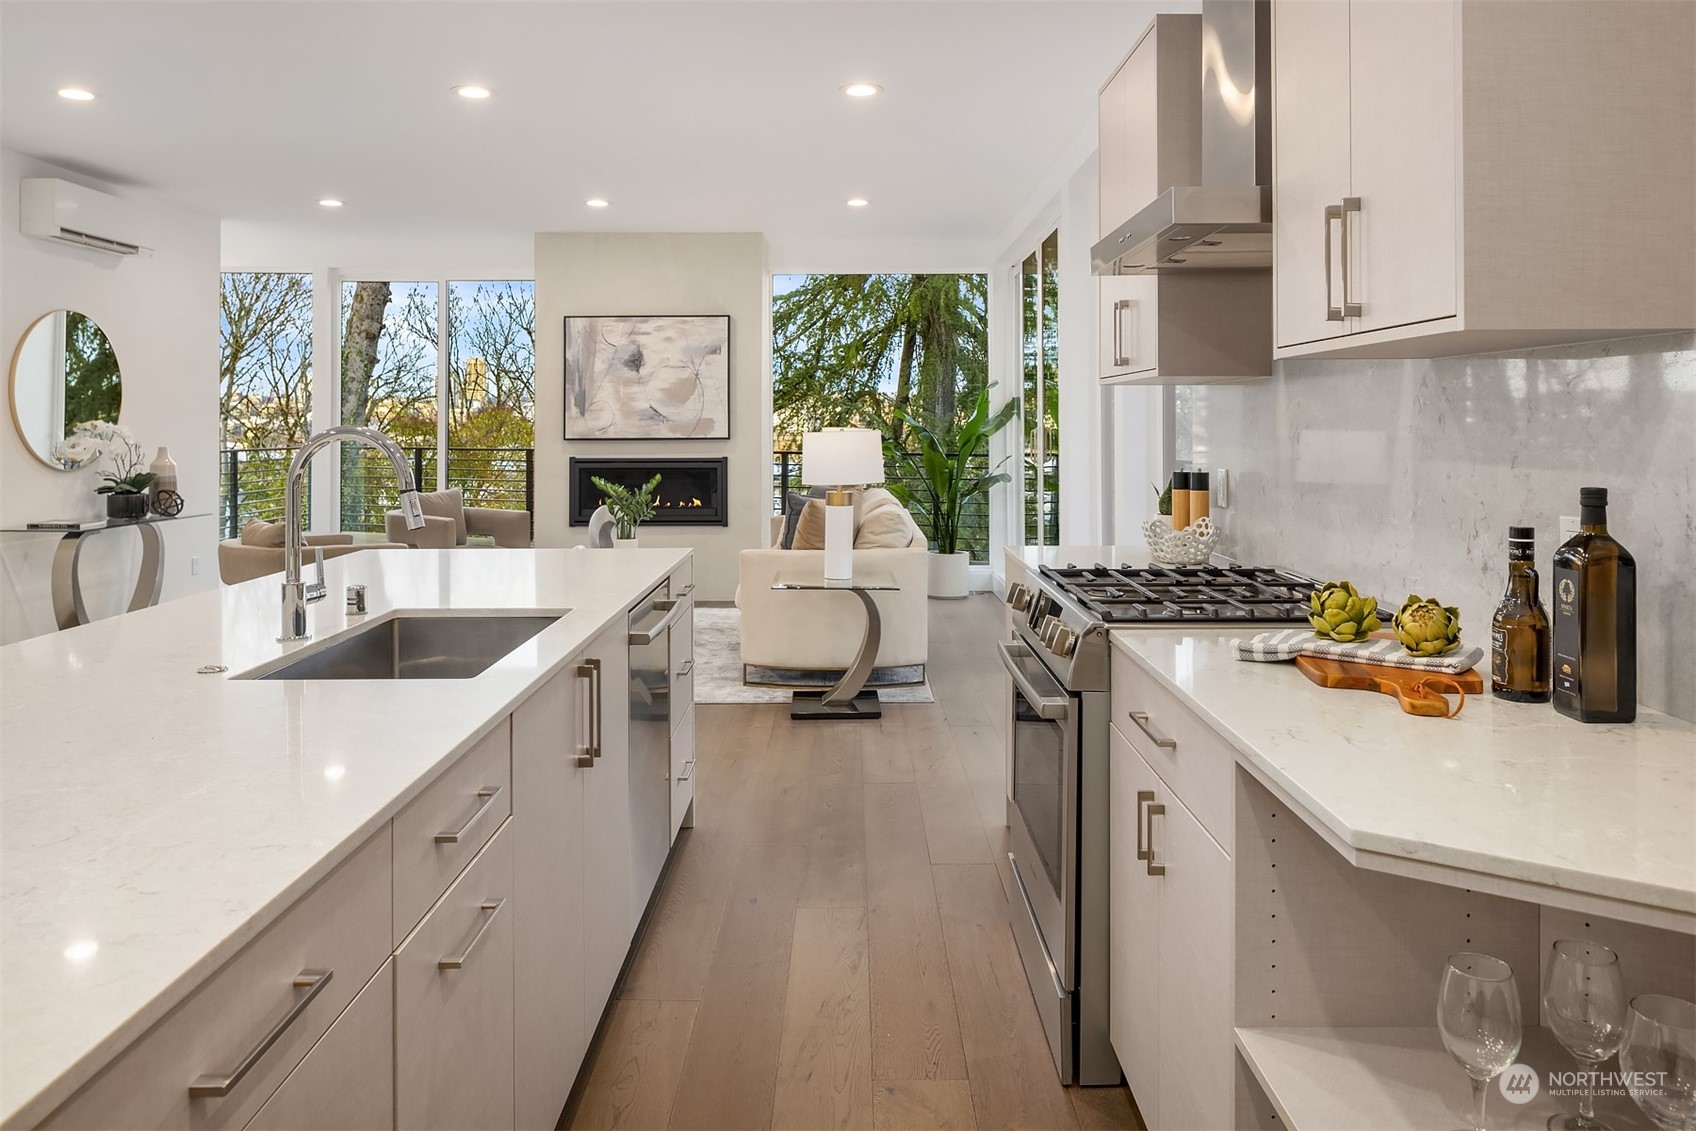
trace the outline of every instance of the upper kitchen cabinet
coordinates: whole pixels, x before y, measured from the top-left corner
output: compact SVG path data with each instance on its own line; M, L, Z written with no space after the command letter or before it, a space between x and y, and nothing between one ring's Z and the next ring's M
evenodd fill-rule
M1099 242L1092 251L1092 269L1100 278L1098 374L1105 383L1186 384L1269 376L1271 368L1270 248L1244 259L1219 233L1218 217L1260 228L1246 239L1269 241L1270 215L1261 215L1267 177L1256 188L1254 99L1256 49L1254 0L1212 0L1205 15L1158 15L1100 92L1098 164ZM1246 148L1246 166L1222 160L1209 176L1212 149L1206 145L1210 103L1220 102L1220 79L1249 87L1237 110L1247 107L1247 127L1237 139L1218 131L1221 152ZM1204 66L1204 42L1229 48L1236 41L1245 51L1232 79L1223 65ZM1228 27L1235 16L1245 31L1233 41Z
M1462 355L1696 327L1696 138L1688 118L1696 93L1688 46L1696 36L1696 5L1645 0L1571 0L1553 5L1508 0L1273 0L1274 290L1277 356L1406 358Z

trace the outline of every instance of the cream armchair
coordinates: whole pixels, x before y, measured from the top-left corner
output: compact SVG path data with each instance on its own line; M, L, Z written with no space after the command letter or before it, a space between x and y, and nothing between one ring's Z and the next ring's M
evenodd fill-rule
M223 540L218 544L218 559L220 578L224 584L232 585L258 577L281 572L284 567L284 551L281 546L246 544L239 539ZM304 559L309 564L313 559L312 548L322 548L325 559L329 559L368 549L398 549L407 547L393 542L355 542L351 534L305 534L302 541L307 550Z
M770 588L781 571L823 572L823 550L744 549L740 554L737 603L740 610L742 663L747 666L840 672L850 667L857 656L865 627L865 615L858 599L851 594L822 591L775 592ZM928 553L922 537L917 545L899 549L856 549L853 554L854 573L882 573L892 577L899 590L872 594L881 618L882 635L876 661L876 667L922 666L928 663ZM781 531L782 515L773 520L773 542Z
M526 511L464 506L462 489L454 488L444 491L418 494L426 525L416 530L408 529L403 517L397 509L385 513L385 531L389 540L420 548L451 548L468 545L468 537L490 537L496 547L527 548L531 545L530 513Z

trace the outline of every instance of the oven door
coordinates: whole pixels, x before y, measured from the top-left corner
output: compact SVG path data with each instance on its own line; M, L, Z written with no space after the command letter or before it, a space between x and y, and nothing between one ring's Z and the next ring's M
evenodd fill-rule
M1063 997L1075 989L1078 810L1079 700L1065 689L1028 646L1015 640L996 645L1012 680L1012 794L1009 809L1011 860L1021 902L1033 925L1041 956L1025 955L1027 968L1039 957L1053 985L1044 988L1032 972L1032 987L1041 1000L1049 991Z

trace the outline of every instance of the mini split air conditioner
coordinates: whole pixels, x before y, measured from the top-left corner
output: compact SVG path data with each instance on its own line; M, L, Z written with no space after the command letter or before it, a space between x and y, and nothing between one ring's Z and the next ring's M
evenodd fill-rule
M137 206L113 196L55 178L24 178L21 182L20 203L21 229L24 234L73 244L119 255L151 254L152 229L145 216Z

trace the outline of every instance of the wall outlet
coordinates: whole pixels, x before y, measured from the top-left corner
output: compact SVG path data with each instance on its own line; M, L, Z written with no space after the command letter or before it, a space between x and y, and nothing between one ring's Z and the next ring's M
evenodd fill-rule
M1229 505L1228 469L1218 468L1213 473L1210 480L1212 488L1212 507L1218 509L1226 509Z
M1580 530L1580 517L1575 515L1560 515L1559 520L1559 539L1562 544L1578 534Z
M195 555L190 557L190 571L191 575L198 575L199 569L199 556Z

